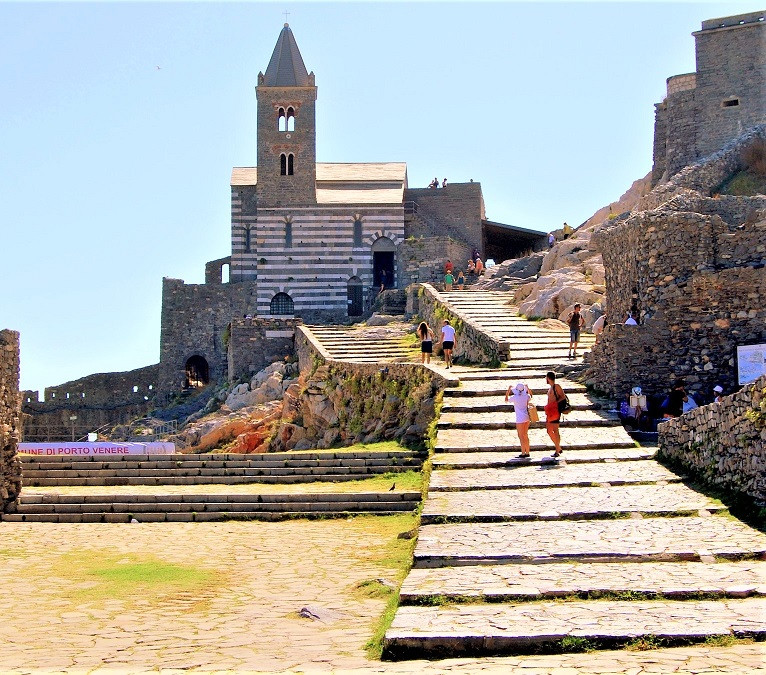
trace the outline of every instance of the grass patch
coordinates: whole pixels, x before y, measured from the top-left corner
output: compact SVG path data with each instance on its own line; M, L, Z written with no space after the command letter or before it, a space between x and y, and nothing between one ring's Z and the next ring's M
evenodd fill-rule
M596 647L596 645L586 638L575 636L566 636L561 639L560 645L561 651L565 653L578 652L584 652L593 651Z
M196 598L199 604L205 604L223 583L223 577L221 573L194 565L168 562L154 556L131 553L121 554L106 550L82 550L62 555L55 568L65 577L62 595L75 605L98 605L110 600L119 600L133 606L155 605L176 599Z
M659 649L665 646L665 642L663 639L653 635L647 635L645 636L639 637L626 643L625 648L628 651L647 651Z
M750 170L745 170L739 172L721 186L720 194L740 196L749 196L762 195L766 194L766 176L760 175Z

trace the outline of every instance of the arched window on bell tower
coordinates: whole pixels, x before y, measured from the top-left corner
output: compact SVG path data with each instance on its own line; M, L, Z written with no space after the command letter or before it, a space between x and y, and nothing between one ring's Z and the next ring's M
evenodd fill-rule
M287 175L291 175L290 176L294 175L294 156L291 152L287 157Z
M280 175L284 176L287 175L287 156L284 152L280 156Z
M288 107L286 114L286 129L289 133L295 131L295 112L293 107Z
M278 111L278 131L283 132L287 130L287 120L284 108L280 107Z

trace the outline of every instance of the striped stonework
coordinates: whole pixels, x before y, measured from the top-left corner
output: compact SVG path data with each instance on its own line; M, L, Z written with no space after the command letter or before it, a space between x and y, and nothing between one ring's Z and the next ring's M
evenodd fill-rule
M232 186L231 191L231 238L232 256L230 272L230 278L231 282L254 281L257 277L257 248L256 239L257 211L255 207L255 199L254 188L238 187ZM249 203L243 205L243 200Z
M340 205L331 207L298 207L287 209L260 209L257 224L258 275L257 310L259 315L269 315L272 298L278 293L286 293L293 299L296 316L316 316L321 313L340 317L347 314L349 280L356 276L367 293L373 282L372 246L377 239L385 237L397 247L404 239L404 214L401 206ZM359 218L362 222L362 246L354 246L354 222Z

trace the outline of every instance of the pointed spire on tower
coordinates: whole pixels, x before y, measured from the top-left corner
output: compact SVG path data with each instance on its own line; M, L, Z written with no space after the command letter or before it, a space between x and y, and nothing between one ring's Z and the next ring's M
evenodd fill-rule
M259 85L269 87L302 87L313 86L294 37L288 23L285 23L279 37L267 68L262 80Z

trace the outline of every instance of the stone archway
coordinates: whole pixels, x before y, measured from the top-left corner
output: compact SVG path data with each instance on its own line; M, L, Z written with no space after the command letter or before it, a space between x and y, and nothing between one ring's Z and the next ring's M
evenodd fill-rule
M396 246L394 242L387 237L379 237L372 245L371 249L373 266L373 285L377 290L383 285L387 288L396 288L395 267L395 256Z
M198 355L194 355L186 361L185 372L184 388L202 388L208 385L210 380L209 373L209 366L207 360Z

